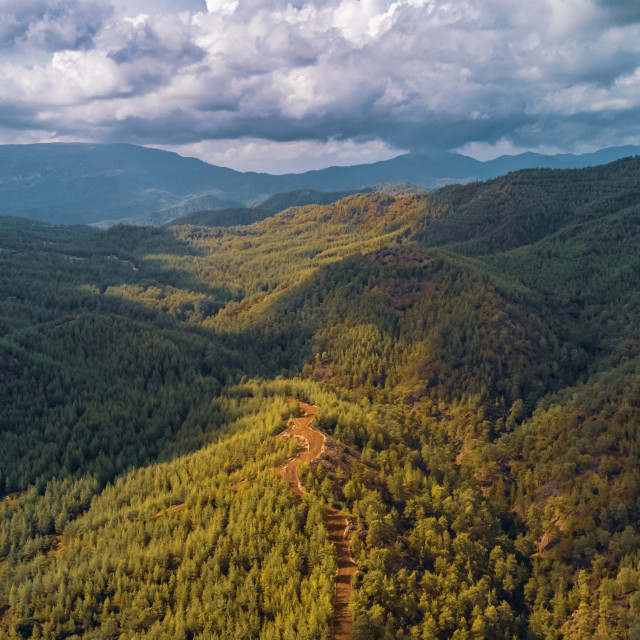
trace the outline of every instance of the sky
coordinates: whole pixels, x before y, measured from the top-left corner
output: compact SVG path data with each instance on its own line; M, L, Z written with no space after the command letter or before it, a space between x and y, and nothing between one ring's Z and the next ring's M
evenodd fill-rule
M47 142L126 142L158 147L237 169L281 173L382 160L407 152L459 151L482 160L528 150L550 153L591 151L605 147L640 143L640 2L627 0L319 0L291 2L271 0L0 0L0 144Z

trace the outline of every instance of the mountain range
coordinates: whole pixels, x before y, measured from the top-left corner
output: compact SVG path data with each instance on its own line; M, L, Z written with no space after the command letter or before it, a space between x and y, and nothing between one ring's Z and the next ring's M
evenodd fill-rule
M538 640L635 639L640 631L640 156L580 169L523 169L482 182L448 185L425 193L403 185L354 194L308 192L265 199L262 208L199 212L162 227L59 225L0 215L0 640L236 639L395 640ZM243 226L229 224L234 215L242 216Z
M0 214L21 216L56 224L99 224L106 226L122 223L159 225L193 212L251 207L276 194L306 190L318 192L347 192L362 191L376 184L406 181L431 189L450 183L483 180L524 168L542 167L565 169L601 164L639 153L640 147L617 147L581 155L564 154L552 156L528 153L483 162L455 153L408 154L377 163L324 169L298 174L274 175L253 172L243 173L165 151L126 144L70 144L0 145Z

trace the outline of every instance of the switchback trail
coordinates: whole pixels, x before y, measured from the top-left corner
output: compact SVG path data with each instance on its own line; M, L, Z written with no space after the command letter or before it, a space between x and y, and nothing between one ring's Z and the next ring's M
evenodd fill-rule
M332 640L351 640L353 620L348 605L352 589L351 578L357 571L357 567L351 555L350 548L351 539L355 530L352 517L341 512L330 505L326 505L328 537L337 550L337 571L335 579L331 633ZM300 402L300 406L302 413L301 417L292 419L280 437L286 439L293 437L299 440L302 446L294 458L276 468L276 472L287 481L293 494L299 497L305 492L298 475L298 467L301 463L314 461L324 452L326 436L311 427L317 411L317 407Z

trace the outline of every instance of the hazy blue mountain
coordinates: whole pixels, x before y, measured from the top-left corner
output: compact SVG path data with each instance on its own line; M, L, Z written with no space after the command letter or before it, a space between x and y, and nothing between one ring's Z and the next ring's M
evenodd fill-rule
M190 198L206 195L224 200L235 200L226 196L242 176L239 172L213 166L193 158L185 158L168 152L125 144L101 145L76 144L0 145L0 213L18 215L58 223L90 223L110 219L119 220L159 211L177 205ZM229 202L220 202L218 209L230 206ZM225 189L220 189L218 185L225 185Z
M320 203L340 192L364 190L371 185L407 181L430 189L449 183L488 179L515 170L534 167L577 168L604 163L640 152L640 147L618 147L582 155L565 154L553 156L527 153L516 156L505 156L486 162L453 153L405 154L392 159L371 164L330 168L298 174L276 175L250 172L244 173L208 164L193 158L185 158L170 152L127 144L74 144L0 145L0 215L16 215L53 223L102 223L106 226L121 221L139 224L163 224L181 216L204 210L221 210L263 203L268 197L288 192L331 192L316 203ZM287 195L277 197L287 206L307 203L304 195L301 202Z
M141 226L161 226L177 219L205 211L216 213L223 211L235 211L242 208L239 202L232 200L223 200L209 194L199 194L187 198L165 208L147 213L139 214L128 217L109 219L93 223L97 228L108 228L120 224L125 224Z
M627 145L619 147L606 148L595 152L582 154L560 154L552 156L528 152L514 156L503 156L483 163L487 173L487 178L492 178L513 171L525 168L534 168L538 167L564 169L574 169L606 164L621 158L640 154L640 146Z

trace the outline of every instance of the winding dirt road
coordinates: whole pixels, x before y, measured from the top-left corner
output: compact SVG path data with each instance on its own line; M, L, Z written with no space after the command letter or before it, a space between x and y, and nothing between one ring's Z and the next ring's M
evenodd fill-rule
M294 458L276 468L276 472L288 482L292 492L300 498L304 492L304 488L300 482L297 469L300 464L306 462L312 462L323 453L326 437L320 432L310 427L317 413L317 407L300 402L302 417L292 419L285 430L280 434L281 438L287 440L293 437L299 440L301 447Z
M331 506L326 505L328 535L337 552L337 571L335 580L333 606L334 612L331 624L331 640L351 640L353 620L348 607L350 596L352 591L351 578L358 570L350 551L350 543L355 530L354 519ZM300 442L301 446L295 458L276 468L276 472L282 476L288 483L292 492L299 497L305 492L298 475L298 467L301 463L315 461L324 451L326 436L311 427L317 411L317 407L300 402L302 417L292 419L286 429L280 436L284 439L297 438Z

